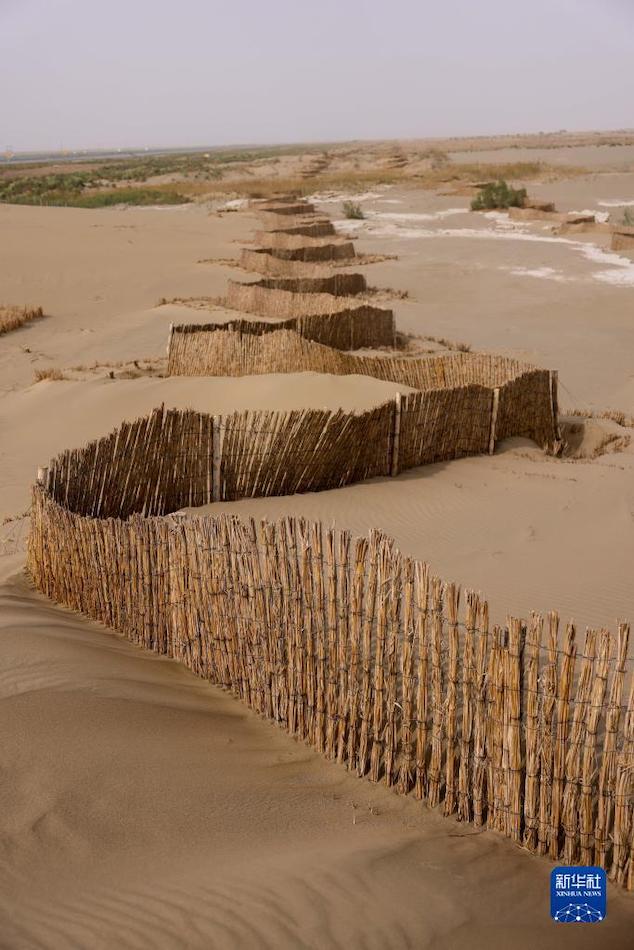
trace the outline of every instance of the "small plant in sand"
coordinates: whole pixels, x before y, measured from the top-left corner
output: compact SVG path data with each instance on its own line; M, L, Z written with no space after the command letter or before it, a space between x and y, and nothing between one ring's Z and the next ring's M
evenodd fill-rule
M343 213L345 218L352 219L364 219L365 215L360 205L350 200L343 201Z
M496 182L489 182L482 186L479 193L471 202L471 210L476 211L485 210L506 209L510 207L523 207L527 196L526 188L516 189L508 185L506 181L501 179Z
M58 381L66 379L64 374L59 368L51 367L53 368L39 369L36 370L34 376L36 382L47 380Z
M32 308L15 306L8 306L0 304L0 335L16 329L33 320L43 317L43 311L41 307Z

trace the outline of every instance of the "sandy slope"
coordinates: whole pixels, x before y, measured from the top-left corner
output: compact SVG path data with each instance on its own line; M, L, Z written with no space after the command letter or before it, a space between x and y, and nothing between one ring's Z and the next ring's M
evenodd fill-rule
M0 865L0 946L8 948L188 948L369 948L507 947L511 934L514 946L596 947L592 928L562 929L548 920L546 900L550 864L514 849L506 840L431 814L416 803L356 779L245 709L239 702L172 663L139 650L100 627L52 605L31 591L22 576L13 576L0 592L2 657L0 743L3 771L12 778L2 790L2 859ZM625 947L623 928L632 910L627 895L613 894L601 939L616 947Z
M557 928L548 918L549 863L522 853L505 840L439 818L417 804L352 778L169 661L145 655L111 633L43 600L21 575L22 553L0 556L0 815L0 948L253 947L494 947L629 946L634 913L631 896L611 892L608 921L600 928ZM86 441L162 402L214 408L298 404L366 406L396 387L359 379L279 378L221 381L98 378L32 385L34 367L162 355L167 325L180 311L153 307L160 296L219 294L229 270L195 263L199 258L232 256L254 223L247 215L208 217L202 210L93 212L0 207L0 272L0 299L43 303L52 317L0 340L0 509L12 515L24 509L35 467L59 449ZM441 574L487 591L498 614L555 606L581 623L613 623L615 615L634 617L630 566L634 552L632 450L586 462L546 461L533 447L514 441L490 458L469 459L319 495L241 503L234 508L258 514L302 511L360 532L374 524L396 535L405 550L427 557ZM366 268L370 283L410 289L412 299L394 304L400 321L415 329L496 348L560 368L562 384L575 393L572 402L634 410L630 287L598 280L594 272L611 269L567 245L453 235L409 236L392 233L362 236L359 248L399 253L399 259ZM432 216L457 200L388 192L370 208ZM425 228L497 228L467 214L425 224ZM546 265L572 279L564 282L516 272ZM584 208L597 186L588 179Z

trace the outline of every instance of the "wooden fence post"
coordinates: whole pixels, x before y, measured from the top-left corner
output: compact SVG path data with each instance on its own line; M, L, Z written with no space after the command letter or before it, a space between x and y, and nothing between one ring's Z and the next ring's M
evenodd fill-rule
M399 474L399 457L400 435L401 422L402 398L400 391L395 396L393 429L391 463L390 473L393 478Z
M492 455L495 450L496 432L499 403L500 389L496 387L493 391L493 395L490 430L489 443L489 454Z
M43 487L48 487L48 467L44 466L42 467L38 467L37 476L37 483Z

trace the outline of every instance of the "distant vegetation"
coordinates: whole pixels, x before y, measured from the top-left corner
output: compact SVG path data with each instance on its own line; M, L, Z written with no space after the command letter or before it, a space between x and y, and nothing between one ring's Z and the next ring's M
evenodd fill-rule
M262 161L277 162L280 155L304 153L311 150L304 145L255 149L221 149L205 152L141 156L121 159L113 159L97 164L92 161L73 163L73 170L47 174L45 164L13 165L0 166L0 202L19 204L63 206L95 208L120 204L140 205L177 204L189 201L188 193L203 193L211 183L219 182L225 170L233 166ZM151 181L164 176L175 180L169 181ZM116 187L129 182L130 188ZM25 170L34 174L23 175ZM145 188L137 186L148 183Z
M272 165L279 173L281 159L302 156L323 157L324 146L299 145L277 147L216 149L186 153L146 154L107 159L93 156L84 160L60 161L56 164L0 162L0 203L98 208L119 204L136 205L180 204L187 201L234 197L265 197L282 192L307 195L319 190L332 189L350 192L377 184L401 184L405 186L431 189L452 184L469 186L475 181L499 181L528 180L549 175L568 177L581 173L582 169L559 166L555 168L539 162L485 163L456 163L441 147L430 147L418 156L427 160L428 166L413 171L411 167L365 167L337 169L333 161L360 158L364 151L360 145L330 153L331 163L307 178L297 163L288 162L288 174L275 174Z
M501 179L496 182L489 182L481 187L479 194L471 201L471 210L475 211L499 209L506 209L510 207L523 207L527 196L526 188L516 189L508 185L505 180Z
M343 213L345 218L350 219L364 219L365 215L360 205L350 200L343 201Z
M168 204L180 204L190 200L171 186L160 188L139 188L101 189L97 187L105 182L96 172L82 171L72 173L10 178L0 181L0 202L19 204L61 206L92 208L122 204L145 205Z

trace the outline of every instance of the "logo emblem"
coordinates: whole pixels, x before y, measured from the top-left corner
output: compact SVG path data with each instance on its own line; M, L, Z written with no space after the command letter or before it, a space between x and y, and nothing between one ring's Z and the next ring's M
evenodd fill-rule
M551 871L551 917L558 923L598 923L606 917L607 893L607 879L605 870L591 866L558 866Z

